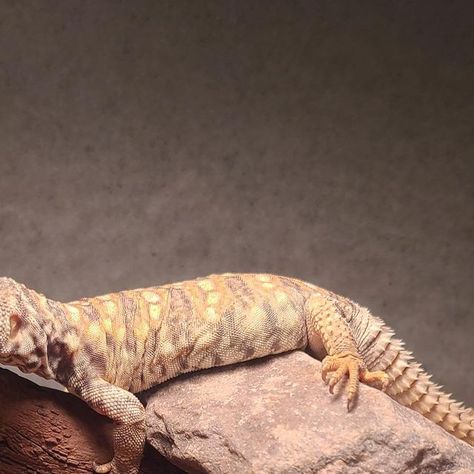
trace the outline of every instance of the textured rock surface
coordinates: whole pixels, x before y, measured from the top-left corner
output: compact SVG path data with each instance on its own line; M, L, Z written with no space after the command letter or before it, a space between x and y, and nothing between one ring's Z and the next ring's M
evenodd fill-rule
M320 363L300 351L281 356L191 375L169 382L150 395L147 410L148 440L157 450L188 472L233 473L383 473L463 473L474 472L474 449L453 437L418 414L401 406L379 391L363 386L356 409L347 414L341 390L332 398L320 380Z
M72 395L40 387L6 370L0 369L0 474L90 474L93 461L106 462L111 458L112 424L105 418L92 411L85 403ZM146 450L139 474L179 474L180 470L166 461L152 448Z

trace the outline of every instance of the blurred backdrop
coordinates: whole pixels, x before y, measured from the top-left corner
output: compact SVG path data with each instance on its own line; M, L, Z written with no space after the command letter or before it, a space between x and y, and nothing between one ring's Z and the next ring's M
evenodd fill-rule
M474 82L472 17L474 9L471 1L184 1L3 1L0 7L0 272L62 301L128 288L142 287L219 272L271 272L299 277L355 299L388 322L430 372L460 399L474 405L473 226Z

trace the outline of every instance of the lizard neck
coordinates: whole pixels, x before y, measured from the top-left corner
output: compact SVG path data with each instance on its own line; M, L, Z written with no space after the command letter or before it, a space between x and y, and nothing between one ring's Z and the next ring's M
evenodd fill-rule
M25 287L21 286L16 296L17 300L15 310L18 314L19 322L15 332L11 332L6 351L7 356L4 362L8 365L14 365L21 371L25 373L34 373L46 379L56 378L49 359L49 344L51 339L57 332L58 323L55 312L56 304L43 295Z
M78 346L78 340L73 336L79 333L70 320L66 304L47 298L43 295L33 290L24 290L22 301L27 323L21 338L21 346L16 355L16 366L25 373L34 373L44 378L60 380L61 369L67 364L69 366L73 355Z
M71 313L69 305L55 300L47 299L46 304L47 308L42 315L46 326L45 330L47 350L47 364L50 370L52 377L59 382L64 384L73 366L74 355L78 351L82 334L82 326L80 322L71 317Z

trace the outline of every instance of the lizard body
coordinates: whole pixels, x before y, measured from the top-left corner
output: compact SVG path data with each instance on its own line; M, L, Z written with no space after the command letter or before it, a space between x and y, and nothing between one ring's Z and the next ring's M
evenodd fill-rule
M386 390L392 398L422 414L462 440L474 446L474 414L441 390L403 348L403 344L383 321L349 299L297 279L267 274L223 274L167 285L121 292L65 303L54 301L8 278L0 278L0 362L58 381L100 413L112 419L116 425L114 432L114 459L109 463L93 467L99 473L137 474L145 440L144 408L133 394L149 388L182 373L229 364L297 349L307 350L323 362L322 377L331 389L346 373L350 379L347 387L348 409L356 396L359 380Z

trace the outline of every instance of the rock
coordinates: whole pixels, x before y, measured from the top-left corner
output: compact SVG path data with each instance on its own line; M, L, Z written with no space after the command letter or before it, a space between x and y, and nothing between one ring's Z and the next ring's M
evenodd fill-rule
M106 418L96 413L78 398L70 394L38 386L32 382L7 370L0 369L0 474L82 474L91 473L93 461L105 462L112 458L112 423ZM165 460L153 449L147 447L139 474L150 474L158 472L162 474L178 474L183 472Z
M329 394L320 377L320 363L301 351L288 354L188 375L166 383L148 395L147 418L148 441L162 454L175 464L190 473L270 473L274 474L337 473L463 473L474 472L474 448L458 440L417 413L401 406L379 391L363 385L356 408L347 414L342 386L334 397Z

